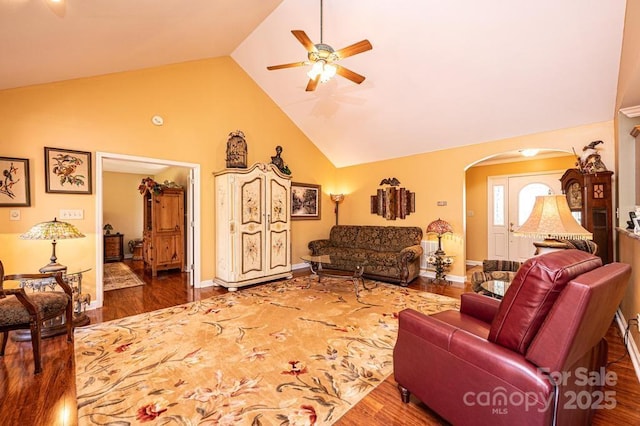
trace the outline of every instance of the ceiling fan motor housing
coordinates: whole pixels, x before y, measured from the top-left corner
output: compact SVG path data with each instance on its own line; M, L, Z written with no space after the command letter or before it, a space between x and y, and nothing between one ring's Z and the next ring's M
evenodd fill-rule
M326 62L334 62L339 60L339 56L335 52L333 48L329 45L321 43L315 45L315 50L308 53L308 57L311 61L315 62L319 60L322 60Z

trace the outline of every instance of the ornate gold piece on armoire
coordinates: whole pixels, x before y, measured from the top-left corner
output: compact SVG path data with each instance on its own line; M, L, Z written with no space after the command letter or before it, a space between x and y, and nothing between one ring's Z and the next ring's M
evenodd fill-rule
M144 211L143 234L143 258L145 268L149 267L152 271L152 276L157 276L157 270L183 269L184 261L184 190L177 188L165 188L159 195L147 190L143 195Z
M273 164L258 163L246 170L228 169L215 174L216 256L216 283L233 291L239 287L280 278L291 278L291 241L290 237L291 217L291 186L290 177L281 173Z
M612 171L605 171L594 173L583 173L576 169L568 169L561 178L562 191L566 195L569 207L583 227L593 234L593 241L599 246L596 254L602 258L603 263L611 263L613 259L613 222L612 199Z

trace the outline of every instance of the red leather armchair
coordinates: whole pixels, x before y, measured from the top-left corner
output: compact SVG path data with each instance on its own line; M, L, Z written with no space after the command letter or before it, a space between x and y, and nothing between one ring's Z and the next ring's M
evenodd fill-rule
M617 263L602 266L600 258L580 250L564 250L530 258L519 270L504 298L500 301L479 294L467 293L462 295L460 311L447 311L429 316L408 309L400 312L398 337L394 352L394 374L404 402L408 402L411 393L448 421L457 425L577 425L590 423L594 408L610 406L615 402L615 395L604 394L602 387L606 378L607 344L604 338L627 286L631 269L629 265Z

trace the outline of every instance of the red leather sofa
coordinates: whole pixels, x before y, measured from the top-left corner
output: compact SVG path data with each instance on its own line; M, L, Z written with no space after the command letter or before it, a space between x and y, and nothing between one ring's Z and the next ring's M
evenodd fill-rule
M521 267L502 301L474 293L462 294L460 311L445 311L429 316L408 309L400 312L398 337L394 352L394 374L404 402L409 402L411 393L445 419L455 425L585 425L590 423L595 409L609 407L615 403L615 393L603 389L604 382L616 380L606 373L607 343L604 338L625 291L631 272L630 265L615 263L602 266L600 258L582 251L573 249L549 253L530 259Z

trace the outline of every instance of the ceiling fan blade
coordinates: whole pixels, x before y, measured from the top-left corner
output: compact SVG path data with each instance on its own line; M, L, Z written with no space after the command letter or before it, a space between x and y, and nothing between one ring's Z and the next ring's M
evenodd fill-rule
M316 49L314 44L306 34L304 31L300 30L292 30L291 32L296 38L309 52L311 51L315 51Z
M361 53L372 49L372 44L366 39L341 49L335 52L341 59Z
M304 66L309 64L309 63L305 61L303 62L299 62L269 66L266 68L269 70L275 70L289 68Z
M354 83L361 84L365 79L365 77L346 68L342 66L335 64L336 68L336 73L354 82Z
M309 79L309 81L305 90L308 91L314 91L316 88L320 79L320 75L319 75L314 79Z

